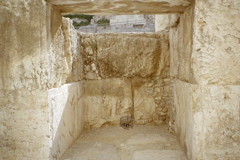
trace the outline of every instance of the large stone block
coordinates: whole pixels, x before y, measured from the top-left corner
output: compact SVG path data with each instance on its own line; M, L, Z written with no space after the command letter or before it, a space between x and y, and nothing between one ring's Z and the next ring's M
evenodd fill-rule
M0 159L6 159L10 160L21 159L48 159L50 151L49 141L50 143L48 105L46 100L47 98L47 92L40 90L30 91L1 91L0 96L1 101L0 104L0 122L1 120L0 128Z
M193 11L194 7L188 7L183 14L179 15L180 14L175 14L170 16L170 32L169 30L170 56L171 60L170 61L170 75L184 81L192 83L195 83L195 79L193 70L192 49L192 27Z
M132 103L131 80L126 78L111 78L113 79L91 80L84 81L84 112L85 128L96 128L104 126L113 125L119 124L121 116L131 116Z
M82 100L83 91L82 86L83 86L82 82L73 83L67 84L59 88L55 88L48 91L48 104L50 112L50 124L51 130L50 128L51 148L51 152L50 157L53 159L59 159L62 155L80 135L83 129L84 122L83 117L83 111L84 109L82 104L83 98Z
M175 79L174 86L175 93L174 96L174 102L176 109L176 132L179 137L181 145L185 148L187 152L188 158L193 159L231 159L235 160L239 159L240 135L240 125L239 127L240 115L239 111L240 109L240 87L235 85L195 85L184 82Z
M193 23L194 30L193 35L193 53L192 57L193 61L193 68L195 76L197 82L203 84L240 84L240 44L240 19L238 18L240 14L240 1L222 0L216 1L210 0L206 1L204 0L200 0L196 2L194 14L195 16Z
M22 87L27 88L33 85L38 88L45 88L48 80L49 70L49 66L47 46L47 26L49 25L47 19L47 13L48 8L45 2L41 0L33 1L9 1L3 0L1 3L0 13L2 17L0 23L1 30L0 35L0 45L1 55L0 59L1 63L0 70L0 77L6 79L2 79L4 86L11 86L13 83L16 88ZM20 79L22 85L16 85Z
M239 126L240 120L240 85L210 85L208 86L202 86L202 108L203 108L202 112L204 116L203 123L204 128L202 129L203 135L203 141L205 150L204 152L203 159L231 159L236 160L240 158L240 124Z
M84 71L86 79L95 79L117 77L162 77L164 78L169 76L169 65L170 61L168 43L168 33L152 34L148 34L81 34L81 46L84 59Z
M194 86L188 83L178 80L174 80L174 105L176 108L176 115L175 130L176 134L179 138L180 144L186 152L189 159L193 159L193 155L191 155L195 152L193 144L194 140L194 126L193 109L195 96L194 91L196 86Z
M80 4L78 0L46 0L49 2L53 4L63 13L79 13L80 10L82 12L80 13L89 14L106 14L110 15L121 14L125 15L134 14L155 14L183 12L184 11L186 7L190 5L191 0L136 0L132 1L126 0L121 0L101 1L97 1L81 0Z

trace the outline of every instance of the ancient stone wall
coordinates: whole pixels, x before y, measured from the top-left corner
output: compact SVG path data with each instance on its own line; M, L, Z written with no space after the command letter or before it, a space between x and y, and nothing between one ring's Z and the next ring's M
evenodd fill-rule
M0 2L0 14L1 18L0 23L0 48L1 52L0 61L0 100L0 159L6 159L10 160L19 159L48 159L50 147L49 146L49 124L47 97L47 90L49 75L48 38L47 34L49 27L47 19L49 9L44 0L28 1L5 0Z
M51 145L50 159L59 159L62 155L72 144L79 136L83 130L83 111L84 109L82 103L83 86L81 81L83 76L82 68L83 69L82 59L81 55L79 51L79 37L77 32L73 26L71 20L67 18L62 18L61 14L56 10L52 11L51 44L50 48L51 64L51 69L53 77L51 80L54 88L48 90L49 123L50 127L50 147Z
M83 110L84 110L82 102L83 91L82 86L82 82L78 82L74 83L69 83L62 86L62 87L50 89L48 92L48 102L50 118L50 140L51 138L50 144L51 148L50 159L59 159L63 154L81 134L83 130L84 115Z
M239 159L240 133L239 119L240 101L239 97L240 93L239 82L240 65L239 43L240 36L239 31L239 19L235 18L240 15L239 7L240 3L236 1L216 1L210 0L206 1L200 0L195 3L182 14L171 16L170 42L171 58L170 73L175 78L174 83L174 104L176 108L176 118L175 129L182 145L185 149L189 159Z
M193 144L194 133L193 135L194 128L192 106L192 90L191 85L194 81L192 69L192 61L191 57L192 51L192 26L193 12L193 8L189 7L191 8L187 8L183 14L176 14L170 15L170 30L169 34L170 40L170 58L171 56L170 65L170 74L174 79L173 87L174 93L174 107L176 111L175 115L176 122L171 124L175 131L179 139L181 145L187 154L190 160L192 157L193 148L194 148Z
M151 123L159 125L169 123L170 119L173 118L172 95L172 82L169 71L170 63L168 40L168 32L163 32L158 34L88 34L81 34L81 52L83 57L84 69L84 99L86 128L98 127L117 124L122 116L133 116L136 124L146 124Z
M193 69L195 78L200 87L199 87L201 99L196 108L195 115L199 117L196 121L197 127L195 129L199 139L197 139L202 148L197 150L196 152L195 158L210 159L232 159L236 160L240 158L240 124L239 126L240 118L240 97L239 99L240 91L240 40L240 19L238 18L240 14L240 1L223 0L217 1L210 0L206 1L201 0L196 2L195 7L193 27L194 28L193 37ZM202 126L198 126L200 118Z
M78 48L78 36L70 21L62 18L60 12L43 0L29 1L22 0L18 1L4 1L1 1L0 13L1 15L0 25L1 29L0 38L0 48L1 52L0 61L0 95L1 99L0 108L0 159L6 159L10 160L19 159L49 159L50 153L55 156L56 151L59 157L71 144L78 136L81 132L81 126L75 115L68 116L77 109L80 116L82 114L79 99L81 88L81 84L74 84L63 86L66 82L76 82L80 80L82 76L81 66L81 57ZM62 135L70 131L71 136L63 138ZM48 91L49 89L62 86L62 88ZM67 129L63 124L68 123L72 121ZM54 147L61 143L61 148ZM59 102L55 99L63 99ZM62 116L61 120L59 119L58 115ZM75 97L74 94L79 95L79 97ZM78 127L71 127L78 124ZM68 91L60 92L65 89ZM55 91L59 91L57 95ZM70 101L72 103L70 108Z

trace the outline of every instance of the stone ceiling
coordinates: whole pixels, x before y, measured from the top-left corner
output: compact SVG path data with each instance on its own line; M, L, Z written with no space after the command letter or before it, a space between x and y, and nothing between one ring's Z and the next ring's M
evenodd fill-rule
M79 13L101 15L109 15L113 14L117 15L122 14L154 14L171 13L182 12L190 5L192 0L45 0L50 3L60 10L62 14L73 13Z

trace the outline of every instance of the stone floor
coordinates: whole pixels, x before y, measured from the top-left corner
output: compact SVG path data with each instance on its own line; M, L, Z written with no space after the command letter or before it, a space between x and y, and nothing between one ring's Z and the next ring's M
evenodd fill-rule
M160 127L159 126L143 125L135 125L132 129L126 130L118 126L106 128L93 129L88 131L85 131L82 135L66 152L60 160L185 160L187 159L184 153L181 149L174 135L168 132L164 126Z

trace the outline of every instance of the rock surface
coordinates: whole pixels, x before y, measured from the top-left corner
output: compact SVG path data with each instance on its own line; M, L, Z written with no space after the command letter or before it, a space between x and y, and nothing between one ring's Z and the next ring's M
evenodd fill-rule
M52 4L63 13L71 13L100 14L109 14L107 15L122 14L128 15L131 14L156 14L165 13L182 12L184 11L186 7L190 5L191 0L155 0L151 1L147 0L137 0L133 1L125 0L99 1L95 1L83 0L80 2L77 0L47 0L48 2Z
M68 74L66 82L68 83L71 82L77 82L83 79L83 69L82 54L80 54L80 40L78 34L78 33L73 26L71 20L67 18L62 18L62 28L64 37L65 59L65 60L67 64L68 72L70 74Z
M195 12L195 19L193 23L193 27L195 28L193 36L193 66L197 82L201 84L235 84L240 85L240 44L240 19L238 18L240 14L240 1L223 0L217 1L208 0L208 1L201 0L196 3Z
M85 79L91 79L126 77L159 77L164 78L169 76L169 62L168 33L163 32L158 34L123 34L81 34L81 52L83 56L84 69Z
M170 34L170 55L171 59L170 72L171 76L176 77L173 84L174 96L174 105L176 108L176 123L175 130L180 140L180 144L185 149L189 159L231 159L235 160L239 159L240 135L239 117L239 97L240 93L239 86L240 59L239 54L239 19L236 19L240 12L239 7L240 3L236 1L225 1L199 0L181 15L172 15L170 21L171 25Z
M165 124L166 123L168 124L170 119L174 119L172 112L172 90L171 86L172 82L171 79L148 78L134 78L133 80L134 96L134 114L135 122L138 124L142 124L153 123L157 125Z
M121 116L131 116L132 101L131 82L128 78L113 78L112 79L92 80L84 81L84 109L85 107L84 114L85 128L98 128L104 126L115 125L119 124Z
M145 125L143 126L137 125L132 128L134 129L125 130L119 126L88 130L88 131L83 132L83 134L63 156L60 160L80 160L78 159L87 160L91 159L104 160L108 159L121 160L181 160L185 160L187 159L184 153L180 148L175 136L168 132L164 126L158 127L157 126Z
M59 88L54 88L48 91L48 104L50 112L49 118L50 128L50 140L51 148L50 159L59 159L60 157L68 148L79 136L82 133L84 125L84 109L82 96L83 94L82 82L72 83L66 84Z

